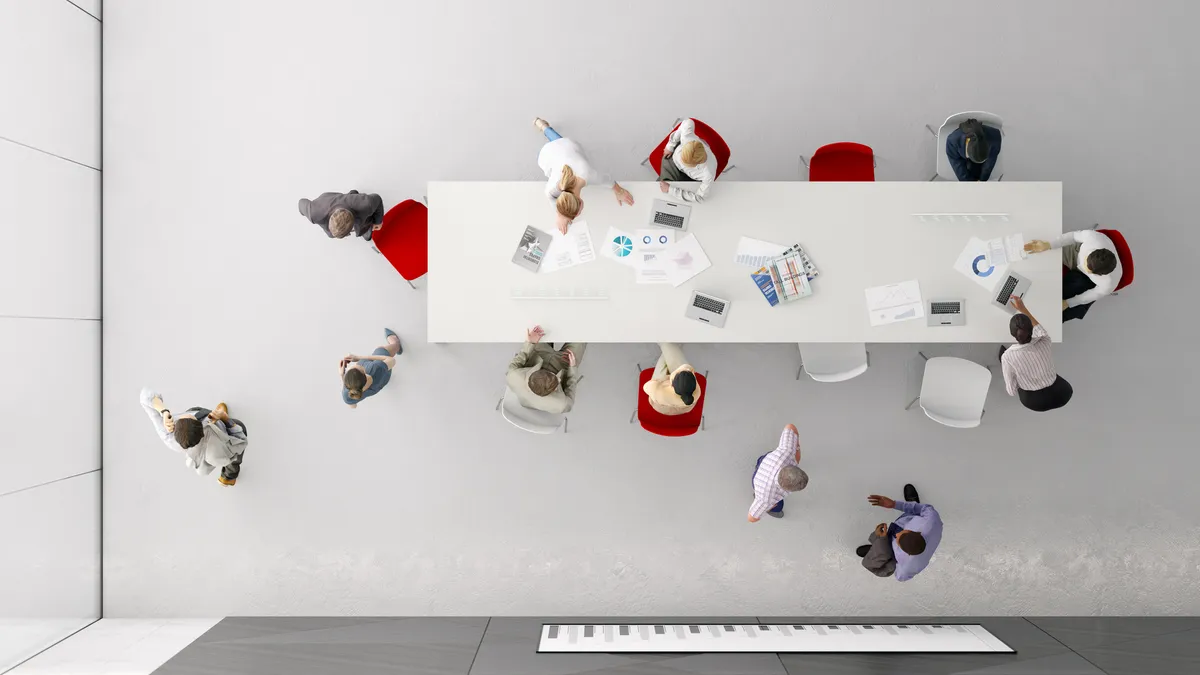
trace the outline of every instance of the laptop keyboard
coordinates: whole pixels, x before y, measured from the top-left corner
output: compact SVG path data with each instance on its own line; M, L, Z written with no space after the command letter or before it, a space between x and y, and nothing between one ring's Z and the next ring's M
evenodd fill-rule
M997 302L1007 305L1010 299L1011 295L1019 280L1012 276L1008 276L996 298Z
M697 295L693 303L694 307L708 311L719 315L723 313L726 303L714 299L706 296Z
M935 315L956 314L961 313L961 304L958 302L931 302L931 313Z
M654 219L655 224L679 229L683 227L684 221L684 217L678 215L656 211Z

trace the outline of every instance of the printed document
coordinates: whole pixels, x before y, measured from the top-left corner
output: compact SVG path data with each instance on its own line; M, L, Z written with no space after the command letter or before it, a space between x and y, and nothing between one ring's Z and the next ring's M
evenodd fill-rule
M788 247L773 243L742 236L739 240L735 253L735 263L755 268L760 268L766 265L772 260L782 255Z
M590 233L590 229L585 221L576 220L569 228L565 236L556 229L553 233L546 255L541 265L539 272L544 273L550 273L563 269L596 260L596 253Z
M865 289L868 310L871 326L877 326L924 317L924 307L917 279L898 283Z

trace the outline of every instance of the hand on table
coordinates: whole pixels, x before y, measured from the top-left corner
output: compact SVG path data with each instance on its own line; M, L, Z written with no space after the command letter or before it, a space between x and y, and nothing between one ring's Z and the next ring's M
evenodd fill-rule
M1051 245L1047 242L1043 240L1032 240L1024 245L1025 252L1030 253L1038 253L1046 251L1050 249Z
M666 193L669 191L669 187L668 183L661 181L659 183L660 190L662 193Z
M1022 313L1027 313L1027 309L1024 303L1022 298L1019 296L1012 296L1010 300L1010 304L1017 310Z
M534 344L538 343L546 335L544 330L540 325L536 325L531 329L527 330L527 341Z
M868 500L872 505L887 508L894 508L896 504L895 500L885 496L877 495L869 495Z
M620 205L628 205L632 206L634 203L633 197L629 191L615 184L613 190Z

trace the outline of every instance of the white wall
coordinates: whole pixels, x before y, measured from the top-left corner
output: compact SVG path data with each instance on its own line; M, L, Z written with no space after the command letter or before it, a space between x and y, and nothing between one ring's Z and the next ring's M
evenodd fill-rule
M100 0L5 0L0 3L0 86L5 102L0 108L0 233L0 427L6 435L0 445L0 626L0 672L99 618L100 606L100 217Z

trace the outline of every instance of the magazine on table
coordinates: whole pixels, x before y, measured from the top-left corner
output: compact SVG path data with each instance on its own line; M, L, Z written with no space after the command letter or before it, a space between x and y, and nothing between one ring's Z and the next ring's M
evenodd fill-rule
M751 275L753 280L771 306L775 306L783 302L789 302L810 296L813 292L809 279L816 273L816 268L806 256L802 256L802 250L798 245L790 248L782 255L774 259L768 264Z
M527 225L516 250L513 255L512 262L517 265L532 272L537 272L545 255L551 241L551 236L545 232Z

